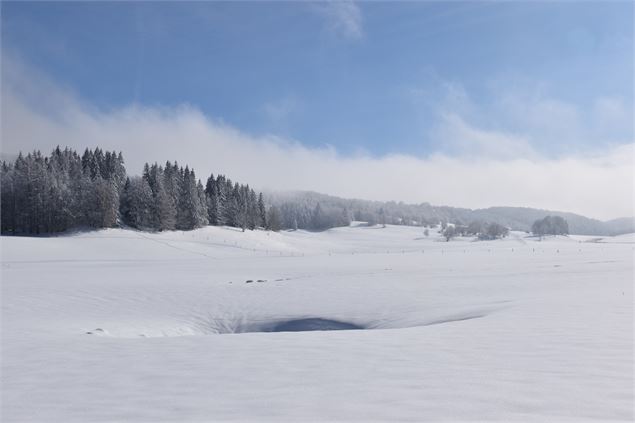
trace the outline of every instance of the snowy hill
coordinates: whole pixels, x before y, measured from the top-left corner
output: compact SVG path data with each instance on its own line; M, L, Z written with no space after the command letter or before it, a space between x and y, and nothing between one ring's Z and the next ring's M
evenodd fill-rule
M357 226L316 233L298 230L280 233L213 227L187 232L148 233L116 229L45 238L2 237L2 421L180 421L239 420L244 421L417 420L506 420L566 421L633 419L633 234L605 238L582 236L535 238L518 231L501 241L475 241L469 238L446 241L433 229L426 238L421 228L397 226ZM314 328L350 330L294 331Z
M379 210L384 210L387 216L403 218L409 220L435 222L443 221L468 223L473 221L480 220L497 223L517 231L529 231L534 222L548 215L562 217L567 220L571 234L586 235L609 236L635 232L635 217L627 217L605 221L590 218L574 213L525 207L492 207L481 209L473 209L445 206L432 205L428 203L413 204L373 201L357 199L347 199L309 191L298 191L294 192L267 192L267 201L280 207L284 205L307 205L310 209L318 203L346 209L354 215L372 216L376 222L380 222Z

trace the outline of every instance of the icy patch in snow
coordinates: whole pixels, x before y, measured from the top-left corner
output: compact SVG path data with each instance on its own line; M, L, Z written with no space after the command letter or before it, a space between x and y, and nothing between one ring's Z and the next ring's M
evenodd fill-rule
M133 323L108 330L99 328L84 332L88 334L118 338L130 338L143 337L147 338L239 334L291 332L356 330L375 330L382 329L387 330L420 327L459 322L486 317L494 309L466 311L461 313L432 318L410 317L405 314L396 318L371 320L362 322L358 319L332 318L309 316L258 318L249 318L242 316L196 319L188 326L141 327Z
M300 319L297 319L280 322L270 328L269 332L290 332L313 331L347 330L359 330L367 328L352 323L334 320L319 318L304 318Z

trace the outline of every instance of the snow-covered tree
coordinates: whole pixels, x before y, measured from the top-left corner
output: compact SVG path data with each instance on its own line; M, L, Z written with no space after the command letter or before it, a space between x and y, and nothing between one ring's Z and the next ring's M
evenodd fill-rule
M260 193L258 199L258 226L262 227L263 228L267 227L266 210L266 209L262 193Z
M560 216L547 216L542 219L535 221L532 226L532 232L536 235L540 236L549 235L566 235L569 233L569 229L568 224L566 220Z
M268 225L267 228L268 229L272 231L279 231L281 228L280 217L280 213L277 207L273 206L269 208L267 218Z

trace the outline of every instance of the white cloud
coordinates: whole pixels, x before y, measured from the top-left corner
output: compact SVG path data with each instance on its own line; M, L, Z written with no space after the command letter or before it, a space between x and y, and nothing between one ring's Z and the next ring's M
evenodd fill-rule
M299 104L297 100L294 96L287 96L275 101L270 101L264 104L263 110L268 120L275 125L286 124L289 118L297 109Z
M314 10L325 19L325 23L327 28L332 34L351 39L360 39L363 35L363 31L362 14L360 9L353 1L343 0L340 1L332 0L329 1L312 4Z
M479 125L467 125L490 134L486 137L494 144L500 144L500 151L511 146L508 142L494 143L495 134L502 135L518 147L523 144L536 152L550 156L582 153L591 149L605 149L613 145L631 142L635 139L633 129L633 104L624 96L608 96L578 103L561 99L554 95L554 89L544 82L531 80L522 76L497 76L485 84L486 89L479 93L478 101L472 98L460 83L445 80L433 71L427 71L420 86L408 87L405 98L411 101L426 130L433 129L430 138L433 143L444 130L449 118L455 119L459 128L462 121ZM452 147L456 147L456 141L438 147L444 151L453 151ZM466 137L461 136L462 144L468 143ZM441 142L448 143L447 137L441 137ZM430 116L434 116L436 120L430 123ZM449 136L451 142L457 136Z
M433 134L436 138L442 140L446 151L451 152L455 156L470 158L486 157L490 159L497 159L502 160L519 158L535 159L539 156L534 150L526 137L515 134L484 130L471 126L459 115L452 113L442 113L440 122Z
M603 132L616 133L633 133L633 111L628 108L623 99L615 97L604 97L596 100L593 111L594 118L596 127Z
M601 219L633 215L633 174L634 144L616 146L592 155L546 158L534 152L523 136L482 129L469 124L461 116L448 114L440 124L438 135L444 142L456 144L456 155L436 154L426 157L395 155L376 157L365 155L344 157L331 147L312 149L294 141L269 136L255 137L205 116L196 108L186 105L173 108L148 108L134 105L116 110L96 110L34 72L5 59L2 96L2 153L39 149L47 152L59 144L80 150L94 146L123 151L129 173L139 173L144 162L175 160L195 168L199 177L204 179L210 172L225 173L233 179L249 183L256 187L284 190L313 190L340 196L381 200L400 200L413 203L424 202L474 208L500 205L536 207L576 212Z

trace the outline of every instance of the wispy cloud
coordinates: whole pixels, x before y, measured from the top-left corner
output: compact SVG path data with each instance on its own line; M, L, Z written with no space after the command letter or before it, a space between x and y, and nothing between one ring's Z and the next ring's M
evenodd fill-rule
M299 107L299 103L296 97L292 96L286 96L276 100L270 101L264 104L263 111L268 120L274 125L285 125L290 117Z
M406 87L405 94L412 102L413 107L424 120L431 142L438 141L438 149L455 154L461 152L472 154L480 147L486 155L512 158L514 154L525 157L537 154L553 157L582 153L594 150L602 151L612 146L631 142L635 139L632 124L633 104L627 98L617 95L600 97L585 104L576 103L558 98L547 84L521 77L492 79L476 101L460 83L445 80L432 72L427 72L426 77L429 81L421 86Z
M187 105L167 108L131 106L113 110L97 110L32 70L5 58L3 65L2 116L2 152L7 153L37 149L48 151L59 145L82 149L95 146L124 151L129 173L139 173L145 161L177 160L195 167L199 177L204 178L211 172L228 174L232 178L263 188L286 190L307 189L348 197L440 204L476 208L496 205L527 206L578 212L592 217L605 218L633 215L634 143L608 147L590 154L579 154L547 158L532 149L524 135L481 128L472 124L460 114L447 114L438 124L438 136L447 144L455 143L455 154L448 151L423 157L409 155L367 156L342 156L333 147L312 149L296 141L269 136L261 137L250 136L233 127L214 121L195 108ZM615 105L605 104L611 115Z
M626 133L630 132L633 133L633 110L628 108L623 99L615 97L603 97L596 100L594 105L593 114L597 129L603 133L608 133L613 135Z
M324 18L327 30L334 35L344 37L348 39L359 39L363 37L363 22L361 10L357 4L352 1L346 0L337 1L337 0L328 1L312 4L312 9Z
M486 157L490 159L505 160L511 160L521 157L529 159L535 159L539 157L538 153L534 150L527 138L517 134L481 129L470 125L460 115L452 113L444 113L433 133L435 137L443 142L445 151L455 156L468 157Z

